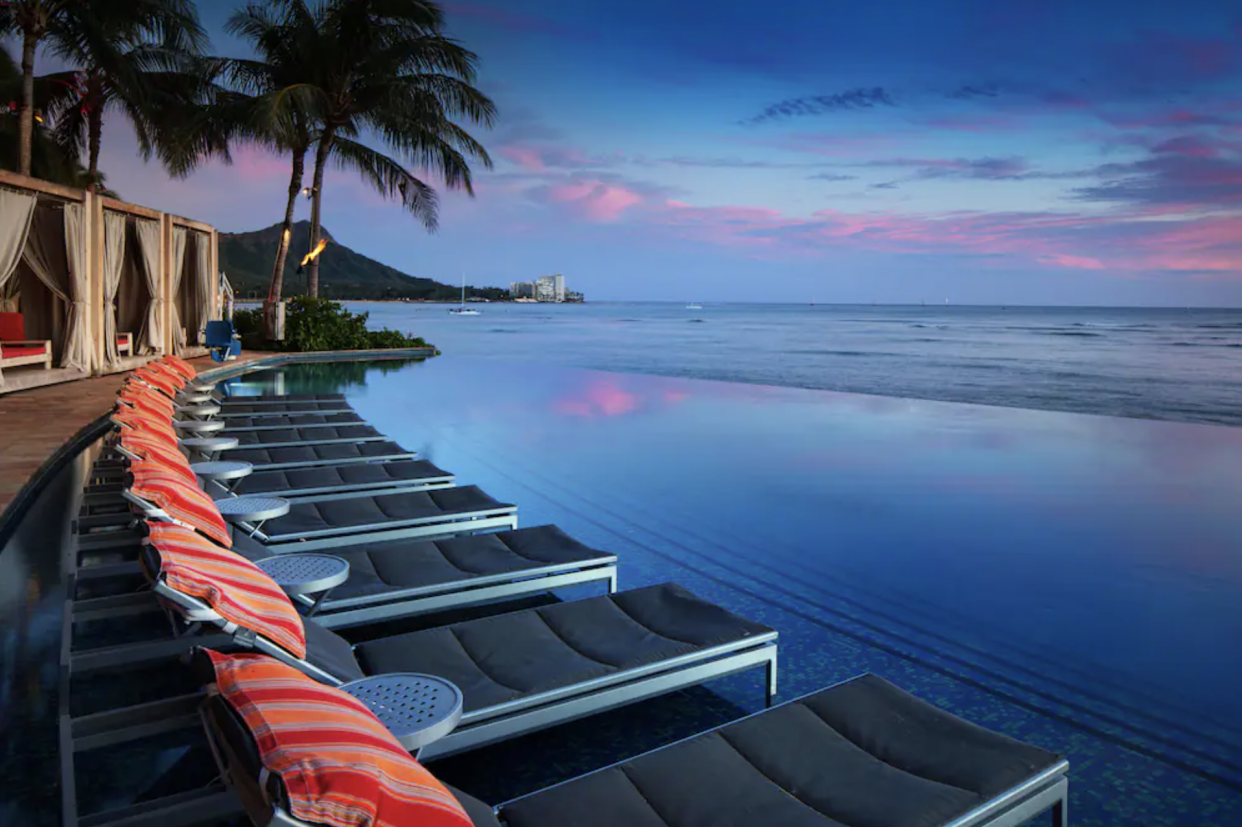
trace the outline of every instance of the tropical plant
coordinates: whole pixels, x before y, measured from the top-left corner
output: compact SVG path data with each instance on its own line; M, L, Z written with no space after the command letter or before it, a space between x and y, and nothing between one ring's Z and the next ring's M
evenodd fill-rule
M367 326L369 313L354 314L337 302L326 299L299 297L289 302L286 318L286 336L283 342L273 343L260 337L263 321L259 311L242 309L234 312L233 323L241 338L243 347L254 349L269 349L274 346L281 350L293 352L378 349L429 348L421 337L412 338L398 331L389 329L369 330Z
M311 246L314 250L320 239L325 169L330 159L340 168L357 172L386 198L395 198L431 232L438 224L438 199L435 190L404 167L402 162L366 144L361 138L366 133L420 167L440 175L446 186L473 194L470 158L489 168L491 161L482 145L452 119L491 126L496 115L493 102L472 86L476 78L476 55L442 34L443 13L436 4L422 0L336 0L311 12L316 16L318 39L297 95L314 115L318 128L311 194ZM312 297L319 293L319 259L310 263L308 291ZM301 0L282 0L281 5L304 4Z
M19 171L30 174L37 85L47 85L44 94L50 115L58 120L54 133L66 148L89 151L88 182L95 185L104 114L111 109L124 112L133 124L145 159L158 149L160 128L168 123L172 103L195 95L204 85L193 59L207 43L192 0L11 0L0 19L0 31L21 33L22 41L22 99L19 124ZM36 80L34 73L35 48L45 40L55 55L77 66L76 70Z

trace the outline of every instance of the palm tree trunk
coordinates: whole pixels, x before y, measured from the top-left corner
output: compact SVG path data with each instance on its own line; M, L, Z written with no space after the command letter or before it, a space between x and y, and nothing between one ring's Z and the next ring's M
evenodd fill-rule
M21 66L23 76L22 87L22 102L19 121L19 172L27 176L31 174L34 121L34 64L37 39L31 32L25 32L23 39Z
M270 341L276 339L275 320L275 305L281 300L283 287L283 278L289 246L297 197L301 191L304 172L306 148L298 148L293 150L292 171L288 193L286 212L274 267L264 316L266 338Z
M89 188L93 192L97 191L99 181L98 170L102 136L103 107L97 104L90 112L88 118L88 162L87 179Z
M309 248L313 251L320 241L321 208L324 172L331 149L334 131L331 127L323 131L317 147L312 190L312 205ZM309 265L308 278L308 294L313 298L319 297L319 269L320 257L316 257Z

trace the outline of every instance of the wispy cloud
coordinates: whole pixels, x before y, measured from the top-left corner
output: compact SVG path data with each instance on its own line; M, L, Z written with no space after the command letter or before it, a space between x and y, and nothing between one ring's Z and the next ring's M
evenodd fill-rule
M983 85L965 85L946 91L943 96L955 100L974 100L980 98L995 98L1001 94L1000 88L994 84L985 84Z
M806 176L808 180L819 180L833 182L839 182L856 180L859 176L838 173L826 172Z
M859 88L839 93L786 99L766 108L760 113L744 121L747 125L801 117L814 116L843 111L873 109L883 107L896 107L896 102L887 90L881 87Z

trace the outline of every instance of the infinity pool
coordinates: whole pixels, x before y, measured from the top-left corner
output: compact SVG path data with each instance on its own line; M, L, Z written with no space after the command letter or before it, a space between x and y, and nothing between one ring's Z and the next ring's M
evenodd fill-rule
M1055 750L1071 758L1076 824L1242 824L1242 509L1242 430L443 358L424 363L318 364L251 374L236 392L345 392L365 419L406 447L518 507L523 525L555 523L584 541L620 555L622 588L671 580L779 630L782 636L781 697L786 699L862 671L874 671L977 722ZM754 682L732 678L712 688L735 711L759 708ZM462 761L449 772L478 772Z

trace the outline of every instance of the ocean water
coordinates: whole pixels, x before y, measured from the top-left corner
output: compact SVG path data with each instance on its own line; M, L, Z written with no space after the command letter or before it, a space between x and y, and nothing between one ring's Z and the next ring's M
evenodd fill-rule
M1242 429L1192 423L1162 422L566 367L547 362L627 357L588 347L591 319L609 331L621 309L517 309L502 323L490 307L482 318L450 320L430 315L414 329L436 339L449 355L422 363L383 362L292 366L248 376L240 392L344 392L362 416L396 441L503 501L516 503L522 526L554 523L592 546L619 554L621 588L671 581L779 631L781 698L788 699L869 670L973 721L1061 753L1070 759L1075 825L1242 825L1242 553L1238 504L1242 499ZM436 765L445 779L493 803L539 788L761 708L760 677L740 674L708 688L562 727ZM709 328L677 320L680 310L654 309L660 320L627 324L657 331L666 348L681 328ZM512 348L480 358L460 355L470 344L488 352L502 337L482 325L517 328ZM685 360L726 372L730 361L684 345ZM734 311L779 331L781 311ZM632 364L666 365L648 340ZM854 337L896 338L874 322L857 326ZM1214 385L1186 382L1205 411ZM718 339L757 373L764 361ZM891 371L909 374L894 357Z
M603 370L1128 417L1242 425L1242 310L983 307L958 306L706 305L699 311L672 304L484 305L482 316L457 318L442 305L350 303L352 310L370 312L372 326L387 326L425 337L448 355L569 366Z

